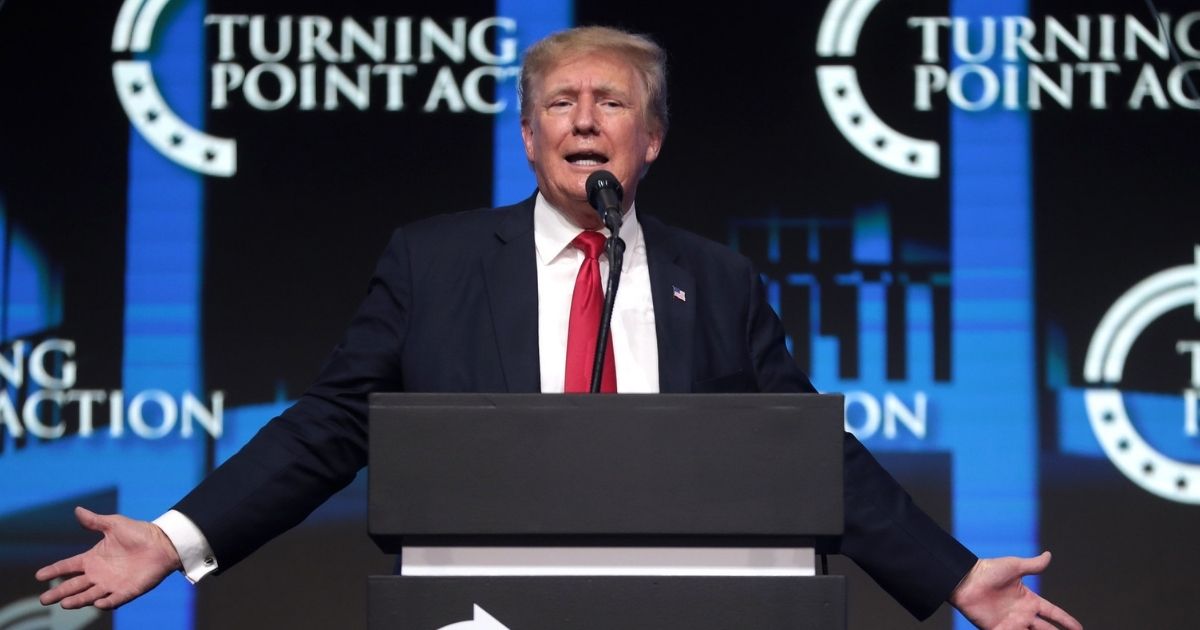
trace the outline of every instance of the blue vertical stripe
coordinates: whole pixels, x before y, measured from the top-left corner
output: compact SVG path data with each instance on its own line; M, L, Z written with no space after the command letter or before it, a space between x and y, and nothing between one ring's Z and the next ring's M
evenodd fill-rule
M946 400L945 441L954 446L954 522L956 536L981 556L1032 554L1037 552L1037 415L1034 360L1032 225L1029 123L1027 111L1006 111L998 105L982 112L951 111L949 170L951 181L953 355L955 396ZM957 0L951 3L951 14L977 22L984 15L1027 15L1026 1ZM957 616L956 628L972 627L963 617ZM991 68L999 73L998 61Z
M934 360L933 347L933 307L932 288L927 285L911 284L906 287L906 304L905 311L906 329L907 379L911 381L928 382L932 381Z
M11 340L38 333L61 323L62 317L61 277L33 241L20 230L13 229L8 241L9 247L4 256L7 263L4 269L4 296L3 339Z
M161 388L178 401L186 391L202 398L200 339L204 187L203 177L163 157L131 129L129 164L123 372L122 381L127 403L139 391ZM203 21L206 7L204 0L185 0L171 4L173 12L164 13L158 25L154 48L144 57L151 62L155 78L166 102L182 120L203 129L205 69ZM202 464L202 440L182 441L175 434L154 442L124 441L143 469L121 484L118 501L120 512L142 518L152 518L163 512L196 483ZM193 621L193 588L176 575L139 601L116 611L117 628L191 628ZM162 465L165 457L171 458L171 465Z
M859 288L858 312L859 324L859 350L858 354L859 378L865 382L878 383L885 383L887 354L886 349L887 340L886 335L887 321L885 285L875 282L864 282Z
M889 264L892 260L892 240L889 207L883 203L855 209L853 224L853 261L859 264Z
M493 205L502 205L516 202L528 196L537 184L526 159L520 131L520 115L516 89L517 79L498 82L497 100L503 99L509 104L504 111L496 115L493 131ZM570 27L573 21L573 4L568 0L498 0L496 6L497 15L514 19L517 24L518 49L523 52L529 46L550 33Z

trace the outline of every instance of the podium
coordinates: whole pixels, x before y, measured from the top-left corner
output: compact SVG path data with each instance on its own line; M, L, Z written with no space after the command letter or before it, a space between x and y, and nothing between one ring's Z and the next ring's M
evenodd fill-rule
M370 398L369 534L384 552L399 554L398 575L369 577L368 620L370 629L431 630L628 630L832 629L845 628L845 581L841 576L815 575L814 538L842 534L843 399L837 395L761 394L542 395L538 394L375 394Z

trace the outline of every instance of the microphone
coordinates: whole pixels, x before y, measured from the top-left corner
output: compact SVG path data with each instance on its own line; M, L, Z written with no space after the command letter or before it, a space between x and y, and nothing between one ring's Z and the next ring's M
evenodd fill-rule
M591 386L589 391L596 393L600 391L604 358L609 336L609 329L621 272L625 245L619 235L622 219L620 204L623 197L623 191L619 182L613 174L605 170L600 170L592 173L587 180L585 188L589 202L599 213L610 233L606 246L609 262L609 269L607 287L594 357Z
M605 224L613 235L618 234L622 221L622 215L620 205L623 198L623 190L617 178L607 170L599 170L592 173L586 181L585 188L590 205L597 210Z

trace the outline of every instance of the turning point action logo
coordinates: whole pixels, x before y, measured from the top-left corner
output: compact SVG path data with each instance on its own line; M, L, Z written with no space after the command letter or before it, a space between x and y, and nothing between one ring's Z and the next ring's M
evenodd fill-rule
M1063 109L1106 110L1117 104L1129 110L1158 109L1200 110L1200 96L1185 89L1189 74L1200 73L1200 10L1177 17L1100 14L1059 19L1048 15L1036 22L1028 16L914 16L906 18L906 37L896 37L919 52L919 63L913 64L913 111L933 111L936 98L945 98L951 108L971 112L996 109L1037 111L1052 102ZM940 145L935 141L910 137L890 127L871 108L864 97L853 62L863 25L880 0L831 0L820 25L815 52L829 62L816 67L819 94L836 127L857 150L880 165L903 175L932 179L940 176ZM1168 68L1172 42L1183 59Z
M823 65L817 68L818 85L822 101L838 129L856 149L880 165L902 174L923 178L938 178L940 171L940 148L937 142L913 138L896 131L882 121L868 105L860 87L856 68L846 63ZM816 50L822 58L840 57L848 59L855 55L861 29L867 17L879 0L832 0L820 26Z
M514 79L518 75L516 23L511 17L491 16L469 22L464 16L437 20L431 17L377 16L361 21L347 15L205 15L204 25L216 38L216 62L210 65L210 110L222 110L235 106L265 112L289 108L301 111L332 111L347 107L398 112L411 108L412 92L420 90L422 112L498 114L509 106L504 97L489 95L486 87ZM190 126L171 110L158 88L149 61L136 58L113 63L113 79L120 102L135 129L160 153L187 168L208 175L230 177L237 171L237 145L235 139L214 137ZM113 30L112 52L138 55L148 52L157 22L170 0L124 0ZM433 79L428 86L417 79L424 68Z
M1102 319L1090 343L1085 361L1084 376L1090 386L1085 392L1085 402L1091 426L1105 453L1121 472L1141 487L1163 498L1183 503L1200 504L1200 464L1175 460L1158 451L1141 436L1132 422L1118 386L1121 381L1127 357L1135 341L1150 324L1171 310L1191 306L1196 319L1200 322L1200 246L1195 246L1195 264L1175 267L1154 274L1135 285L1117 300ZM1197 426L1197 392L1200 388L1200 341L1179 340L1175 348L1180 354L1191 355L1191 386L1183 391L1185 435L1194 437L1200 433Z
M179 118L167 105L155 82L149 60L119 60L113 63L113 79L120 102L132 124L145 139L163 155L190 169L208 175L229 177L236 172L236 143L234 139L214 137L196 129ZM112 50L118 53L143 53L149 50L154 29L159 17L169 0L125 0L119 12L113 33Z

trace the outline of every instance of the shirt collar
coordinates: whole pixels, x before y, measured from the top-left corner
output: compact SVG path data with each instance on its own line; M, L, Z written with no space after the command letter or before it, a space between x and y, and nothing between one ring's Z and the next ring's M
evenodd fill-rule
M539 191L536 198L534 212L534 234L535 246L539 262L543 265L549 265L568 248L577 235L583 231L547 201ZM620 235L626 244L626 258L640 243L641 233L636 214L635 203L623 217ZM610 233L606 227L599 231L607 237Z

